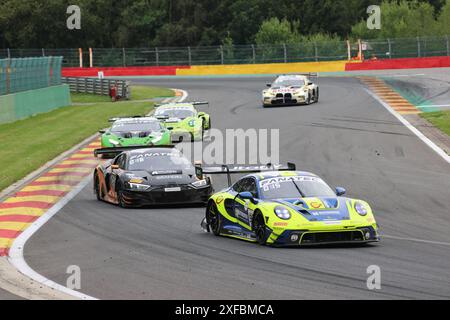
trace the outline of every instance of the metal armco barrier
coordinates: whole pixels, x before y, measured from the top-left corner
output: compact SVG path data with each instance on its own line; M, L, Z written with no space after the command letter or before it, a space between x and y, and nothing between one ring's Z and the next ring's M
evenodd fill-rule
M122 80L114 79L85 78L73 77L63 77L62 82L69 85L71 92L80 93L84 93L109 96L110 92L110 88L113 86L117 86L117 93L124 98L129 99L131 94L130 89L130 82Z

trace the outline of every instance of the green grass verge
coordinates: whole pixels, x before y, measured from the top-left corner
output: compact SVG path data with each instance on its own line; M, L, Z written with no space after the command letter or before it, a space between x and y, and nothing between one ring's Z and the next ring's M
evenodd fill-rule
M450 136L450 110L447 110L443 111L438 111L434 112L422 113L420 115L442 131L446 133L446 134Z
M123 103L99 102L89 105L65 107L12 123L0 125L0 140L2 144L0 155L0 161L2 165L0 169L0 190L2 190L40 167L46 163L98 131L109 126L108 119L112 117L146 114L153 108L153 104L148 102L138 102L128 101ZM168 93L166 88L161 90L153 88L148 90L145 99L162 96ZM91 102L93 100L84 100Z
M145 86L131 86L131 101L142 100L158 97L173 97L174 93L171 89ZM108 96L103 96L90 94L76 93L72 93L72 103L93 103L110 102L111 98Z

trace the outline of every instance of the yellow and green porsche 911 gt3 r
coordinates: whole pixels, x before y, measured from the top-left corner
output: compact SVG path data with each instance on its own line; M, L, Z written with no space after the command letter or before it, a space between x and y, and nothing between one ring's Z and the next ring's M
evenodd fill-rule
M161 105L156 108L154 115L157 119L161 121L166 128L171 131L172 141L180 142L184 140L195 141L203 140L204 134L205 131L211 129L211 120L209 115L204 112L200 112L195 109L195 106L200 105L209 105L209 102L192 102L188 103L173 103Z
M247 172L253 173L242 178L228 188L213 195L207 204L206 215L202 223L203 229L217 236L221 235L274 246L300 246L343 243L350 243L359 244L380 241L378 227L371 208L367 202L360 200L343 197L346 189L338 188L334 191L317 175L306 172L295 171L295 165L291 164L286 167L276 167L277 171L268 171L274 166L267 166L259 168L229 168L225 166L221 168L205 168L204 172L208 174Z

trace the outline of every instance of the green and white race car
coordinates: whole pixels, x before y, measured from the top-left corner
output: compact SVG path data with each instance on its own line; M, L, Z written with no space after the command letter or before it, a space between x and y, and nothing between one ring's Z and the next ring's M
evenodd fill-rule
M166 128L171 131L172 141L180 142L184 140L193 141L199 141L203 140L204 134L205 131L211 129L211 121L210 116L206 113L197 111L195 106L202 105L209 105L209 102L192 102L188 103L173 103L161 105L157 107L154 113L154 117L163 123Z
M165 146L171 144L171 139L170 132L156 118L150 117L130 117L126 118L114 118L109 121L113 123L111 128L105 130L101 130L101 141L102 149L107 149L111 148L137 146Z

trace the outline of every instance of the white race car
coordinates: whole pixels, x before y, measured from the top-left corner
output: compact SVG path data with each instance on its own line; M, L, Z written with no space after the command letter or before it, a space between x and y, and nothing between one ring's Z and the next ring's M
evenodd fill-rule
M311 81L311 77L317 77L317 74L310 73L308 74L286 75L278 76L276 80L271 84L266 84L269 88L262 91L263 107L283 105L311 104L319 101L319 86Z

